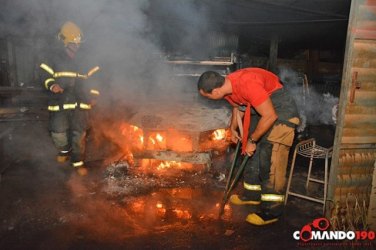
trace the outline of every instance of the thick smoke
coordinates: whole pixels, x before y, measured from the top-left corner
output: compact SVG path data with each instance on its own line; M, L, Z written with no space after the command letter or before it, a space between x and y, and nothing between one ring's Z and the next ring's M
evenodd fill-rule
M280 78L287 88L292 94L296 102L301 120L301 124L298 128L299 132L303 131L307 125L332 125L335 123L333 119L333 109L338 102L338 98L329 93L325 93L321 94L315 90L314 85L304 85L304 76L288 68L279 68L279 76Z
M84 41L81 46L80 53L86 55L88 67L101 66L98 84L102 94L98 102L98 107L106 114L122 116L125 110L129 110L130 114L136 112L145 106L158 104L162 110L166 106L170 107L178 103L197 103L196 78L188 77L178 77L173 73L176 66L167 63L167 54L194 56L198 54L206 57L208 52L205 40L207 32L215 30L214 23L208 22L209 16L208 4L192 0L183 1L163 0L108 0L104 1L80 0L33 0L27 1L19 0L5 1L0 12L0 29L4 34L21 39L31 38L33 42L30 49L38 59L48 56L48 45L56 41L56 35L60 26L67 20L71 20L80 26L84 34ZM31 67L38 71L40 62L36 60L35 65ZM197 69L197 73L203 73L204 69Z
M85 40L80 49L88 55L89 64L93 66L98 65L102 68L103 81L102 88L106 90L107 96L101 97L104 105L122 107L126 105L137 105L153 99L162 100L161 104L185 98L187 89L187 84L192 85L191 91L195 90L195 79L175 79L170 65L166 64L166 52L190 55L197 53L204 55L205 49L203 39L208 29L213 29L207 23L207 10L205 5L192 0L186 1L112 0L101 1L83 0L33 0L27 1L15 0L5 2L2 7L0 29L3 34L24 38L28 37L43 40L39 43L35 42L33 50L37 54L44 54L45 44L54 39L61 24L68 20L75 22L82 28ZM103 102L103 97L107 100Z
M58 29L64 22L69 20L74 22L80 26L84 34L84 41L81 46L80 51L87 54L88 67L101 66L99 85L102 93L98 105L103 110L102 114L116 116L119 120L128 116L123 116L124 110L137 110L141 106L157 102L163 110L163 105L173 106L192 97L193 90L197 94L195 78L186 79L175 77L170 65L166 63L165 53L175 49L187 54L205 51L205 47L197 45L197 41L203 41L205 30L210 28L206 25L205 8L198 6L196 1L115 0L105 0L101 1L81 0L4 0L0 9L0 34L6 38L22 40L27 38L32 42L25 56L35 55L38 60L47 55L49 44L55 42ZM8 135L1 135L4 142L13 142L7 144L6 154L12 155L16 158L37 158L32 164L40 166L37 170L47 178L51 172L57 174L61 173L55 161L55 150L48 135L48 127L38 127L17 128L17 140L13 137L11 131L7 131ZM85 210L93 209L93 214L97 214L96 205L102 201L90 203L85 201ZM68 183L74 193L81 180L73 179ZM120 127L103 127L108 132L118 131ZM36 60L30 67L38 71L40 61ZM17 59L23 61L22 55ZM176 109L175 113L183 112ZM107 206L106 200L102 205ZM38 86L43 84L37 81ZM95 124L97 129L100 124ZM185 21L191 21L188 25Z

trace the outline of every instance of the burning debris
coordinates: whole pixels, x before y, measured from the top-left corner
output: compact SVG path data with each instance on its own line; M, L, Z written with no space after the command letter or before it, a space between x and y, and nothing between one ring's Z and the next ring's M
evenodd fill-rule
M179 162L162 162L157 165L148 165L147 168L141 167L134 167L125 161L121 161L110 164L106 169L103 181L102 190L107 196L120 202L129 213L133 213L137 216L143 216L146 214L153 214L153 218L156 217L163 221L179 220L195 220L216 219L219 209L219 201L223 190L218 188L218 182L224 182L224 178L219 178L222 174L210 172L196 172L194 164L183 163ZM225 212L225 218L230 218L232 213L230 207L226 205ZM200 204L192 205L191 200L195 198L203 199ZM201 208L204 205L205 209Z
M111 197L119 197L139 195L152 192L162 188L200 187L206 187L210 186L214 188L218 187L218 182L224 181L217 178L219 173L206 172L202 171L202 166L194 164L170 161L155 161L155 164L146 164L143 166L131 166L125 161L122 161L110 164L105 170L103 184L103 191Z

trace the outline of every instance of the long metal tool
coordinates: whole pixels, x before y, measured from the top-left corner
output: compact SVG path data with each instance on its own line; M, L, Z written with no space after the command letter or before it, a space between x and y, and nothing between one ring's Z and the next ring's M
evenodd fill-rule
M229 195L238 181L243 171L250 156L246 155L245 156L236 174L229 187L227 188L226 188L223 199L221 205L219 213L218 219L220 219L224 211L224 208L228 200ZM230 183L230 178L229 181Z
M224 192L223 198L220 209L219 214L219 218L221 217L224 211L224 208L227 201L227 194L230 186L233 173L238 157L241 146L241 142L242 141L238 140L234 154L233 160L230 168L227 180L226 186Z
M240 171L239 173L240 167L239 169L235 179L233 180L232 184L231 182L233 171L235 167L238 157L241 146L241 140L239 139L237 143L236 149L234 155L235 153L233 160L228 177L228 178L223 198L219 212L218 220L219 219L220 219L224 211L225 204L227 203L228 197L231 192L241 173ZM241 137L243 136L243 132L242 119L240 115L239 110L236 114L236 119ZM243 170L246 163L243 158L243 161L241 165ZM247 159L248 161L248 156Z
M224 193L225 195L230 185L234 169L238 158L239 152L241 146L241 142L242 141L238 140L234 154L234 156L230 169L228 176L227 182L226 184L225 193Z

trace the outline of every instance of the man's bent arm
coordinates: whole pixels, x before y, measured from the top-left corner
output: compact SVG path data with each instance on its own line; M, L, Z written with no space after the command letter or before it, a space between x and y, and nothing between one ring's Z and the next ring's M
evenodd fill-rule
M272 127L274 123L278 118L271 100L272 99L268 98L262 103L256 107L254 107L256 111L260 114L261 118L258 123L254 132L252 133L251 138L256 141L257 141Z

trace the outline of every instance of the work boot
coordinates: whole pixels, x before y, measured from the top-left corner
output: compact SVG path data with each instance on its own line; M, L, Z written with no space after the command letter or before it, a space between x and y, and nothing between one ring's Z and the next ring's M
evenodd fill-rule
M261 226L277 222L279 219L280 218L272 215L269 215L262 212L258 213L252 213L247 215L246 221L253 225Z
M86 176L88 174L88 170L87 169L84 165L84 161L72 161L72 166L76 169L77 173L81 176Z
M252 200L243 196L241 196L234 194L235 195L231 195L229 200L230 200L231 203L235 205L259 205L260 203L260 201L258 200Z
M57 156L56 160L58 161L56 162L63 163L69 160L70 152L71 151L60 151Z
M88 173L88 171L86 167L83 166L81 167L76 168L77 174L78 172L78 175L82 176L86 176Z

